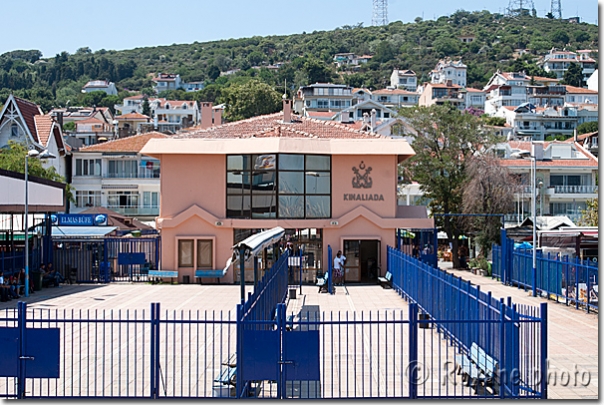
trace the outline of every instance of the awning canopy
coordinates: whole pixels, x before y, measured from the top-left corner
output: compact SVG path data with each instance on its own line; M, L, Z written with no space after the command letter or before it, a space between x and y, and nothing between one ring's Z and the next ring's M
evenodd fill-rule
M98 226L52 226L52 236L54 239L71 238L88 238L86 239L95 238L102 238L109 234L118 228L114 226L108 226L104 227Z
M279 241L284 236L285 232L284 228L280 227L276 227L269 230L263 231L253 235L240 242L233 246L233 250L234 262L239 259L239 253L242 247L245 249L245 260L252 256L257 256L264 248L272 245Z

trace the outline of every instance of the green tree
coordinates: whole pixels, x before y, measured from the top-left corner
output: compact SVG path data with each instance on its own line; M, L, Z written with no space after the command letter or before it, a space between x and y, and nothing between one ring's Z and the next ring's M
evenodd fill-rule
M598 121L592 121L590 122L585 122L581 124L577 127L577 134L581 134L590 133L598 131Z
M578 226L593 226L598 227L598 220L599 216L598 211L598 198L593 199L587 200L586 205L586 209L581 211L581 218L578 222Z
M226 106L225 111L225 118L231 121L235 121L272 113L279 111L281 104L281 95L270 86L255 79L252 79L245 83L231 86L223 89L221 97Z
M483 130L481 118L460 111L453 106L446 104L427 107L400 109L400 115L406 119L411 130L406 131L406 135L412 138L412 143L416 154L403 165L405 177L418 182L425 198L429 200L429 207L432 214L461 213L464 188L468 180L467 163L477 147L486 148L492 143L490 135ZM449 216L435 216L435 224L446 232L455 252L457 251L460 236L464 230L462 222ZM453 254L454 266L459 268L459 259Z
M573 86L578 87L583 87L583 76L582 69L580 65L576 63L570 63L569 67L564 74L563 79L564 84Z
M395 57L395 53L393 48L389 41L381 41L377 46L375 50L375 54L373 60L378 62L383 63L387 62L391 60Z
M142 108L142 114L147 116L150 117L151 117L151 111L149 102L147 98L145 97L141 106Z
M459 41L455 39L448 37L443 36L436 39L433 43L434 50L439 54L446 56L450 56L458 53L460 48L459 45Z
M506 122L506 119L502 117L492 117L488 116L484 118L485 124L491 126L504 127Z
M4 148L0 149L0 168L3 169L20 173L25 173L25 160L28 150L24 143L9 141L8 148ZM28 161L28 175L34 176L62 183L66 183L64 177L57 173L54 167L44 168L40 159L30 158ZM72 185L66 184L66 196L70 202L75 202Z
M332 72L330 68L323 62L315 58L308 58L304 63L303 70L306 74L308 78L308 84L318 83L326 83L331 81L332 77Z
M570 38L566 30L558 29L552 33L550 37L553 42L561 45L565 45L570 42Z
M208 70L208 77L213 81L217 79L220 75L220 70L216 65L212 65Z

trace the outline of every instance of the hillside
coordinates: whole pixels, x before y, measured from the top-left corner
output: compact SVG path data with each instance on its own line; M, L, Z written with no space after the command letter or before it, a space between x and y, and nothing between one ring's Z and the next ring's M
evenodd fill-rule
M217 102L224 87L256 77L282 92L286 79L290 93L299 86L320 81L344 83L357 87L383 88L387 85L393 68L412 69L425 81L440 57L461 58L468 67L468 87L482 87L495 70L512 70L521 68L539 74L533 60L553 47L571 49L598 49L598 26L586 23L574 24L559 20L526 16L511 18L485 11L477 12L459 11L450 16L443 16L434 21L423 21L419 18L413 23L394 22L381 27L344 26L334 30L283 36L256 37L115 51L101 50L93 53L87 48L82 48L72 55L64 52L54 58L42 59L39 51L14 51L0 55L0 103L12 92L40 104L45 111L55 106L83 104L111 106L129 93L123 91L117 96L82 95L80 89L88 80L105 79L115 82L120 90L140 91L150 92L151 78L157 72L179 73L184 81L206 81L210 86L197 94L179 94L171 95ZM332 61L334 54L344 52L373 55L373 59L356 71L337 71ZM513 60L516 48L530 49L530 54L517 61ZM254 69L250 67L271 65L278 62L285 63L278 69ZM475 36L474 43L462 43L458 37L464 35ZM219 77L220 72L241 68L236 74Z

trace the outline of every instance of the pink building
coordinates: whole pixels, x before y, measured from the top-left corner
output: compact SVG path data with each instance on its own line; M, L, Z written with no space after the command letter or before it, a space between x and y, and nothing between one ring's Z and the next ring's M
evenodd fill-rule
M162 167L160 213L156 221L162 236L161 270L178 271L178 281L193 280L204 271L222 269L232 254L232 246L257 231L280 226L286 229L286 237L293 245L294 251L303 250L303 281L314 282L317 271L327 271L327 245L335 252L341 248L347 258L346 282L360 282L370 280L376 264L381 267L381 276L386 272L386 246L396 244L396 228L433 228L433 223L423 207L397 206L397 165L415 153L406 141L353 129L341 123L298 117L291 113L291 101L285 100L283 112L253 118L206 129L192 129L181 135L149 141L141 153L158 158ZM239 269L231 266L222 275L221 282L231 283L239 280ZM266 266L271 265L272 251L265 251L263 257ZM253 272L246 271L246 280L253 280ZM202 278L201 281L215 282L217 278ZM253 268L251 261L246 267Z

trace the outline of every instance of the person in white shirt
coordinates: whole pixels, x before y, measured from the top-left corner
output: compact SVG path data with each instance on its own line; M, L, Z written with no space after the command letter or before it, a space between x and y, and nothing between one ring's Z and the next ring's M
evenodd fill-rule
M334 259L334 281L335 285L343 285L345 266L346 257L342 253L341 251L338 251L336 256Z

